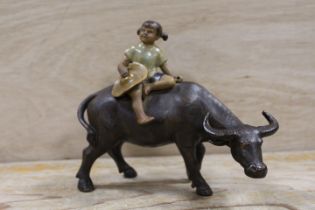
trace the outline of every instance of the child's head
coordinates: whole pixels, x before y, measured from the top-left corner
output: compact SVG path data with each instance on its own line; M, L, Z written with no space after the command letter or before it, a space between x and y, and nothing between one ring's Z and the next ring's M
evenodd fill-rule
M161 38L165 41L168 39L168 35L163 32L162 27L158 22L150 20L146 20L142 25L137 31L137 33L139 36L141 41L145 43L146 42L153 42L158 39Z

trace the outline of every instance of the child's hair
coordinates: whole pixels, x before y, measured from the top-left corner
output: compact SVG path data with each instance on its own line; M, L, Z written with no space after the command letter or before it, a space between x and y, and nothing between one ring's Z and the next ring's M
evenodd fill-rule
M144 22L141 27L137 30L137 32L138 36L142 27L151 28L155 29L158 36L162 38L165 42L168 38L168 35L167 34L163 32L161 24L155 21L149 20L148 20Z

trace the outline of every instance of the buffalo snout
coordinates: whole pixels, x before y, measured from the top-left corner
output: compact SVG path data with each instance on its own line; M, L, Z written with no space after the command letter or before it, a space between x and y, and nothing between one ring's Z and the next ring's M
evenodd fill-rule
M266 165L263 163L255 163L257 164L252 164L248 167L245 170L245 174L250 177L253 178L264 178L266 175L268 170Z

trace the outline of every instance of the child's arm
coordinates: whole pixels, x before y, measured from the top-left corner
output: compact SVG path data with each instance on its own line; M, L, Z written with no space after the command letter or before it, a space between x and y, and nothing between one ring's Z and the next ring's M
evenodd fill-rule
M166 62L164 62L160 67L163 72L164 73L168 75L173 76L170 72L166 64Z
M164 73L171 76L175 79L176 82L182 82L183 80L184 79L180 76L173 76L170 72L166 64L166 62L164 62L160 67L163 72Z
M118 71L122 78L123 77L127 77L128 75L128 66L130 62L131 64L131 61L129 59L125 57L125 59L120 63L119 63L118 67Z

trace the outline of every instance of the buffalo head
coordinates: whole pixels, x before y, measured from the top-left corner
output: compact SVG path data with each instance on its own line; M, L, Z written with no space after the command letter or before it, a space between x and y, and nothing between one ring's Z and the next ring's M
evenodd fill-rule
M262 178L266 176L267 172L267 166L263 162L261 147L263 142L262 138L274 134L278 130L279 126L277 120L270 114L266 112L262 113L269 123L268 125L255 127L250 125L242 124L236 128L228 129L218 129L211 126L209 122L209 112L205 118L203 125L205 130L210 136L213 141L211 140L212 143L218 145L228 145L231 149L231 153L234 159L241 164L243 168L246 175L253 178Z

